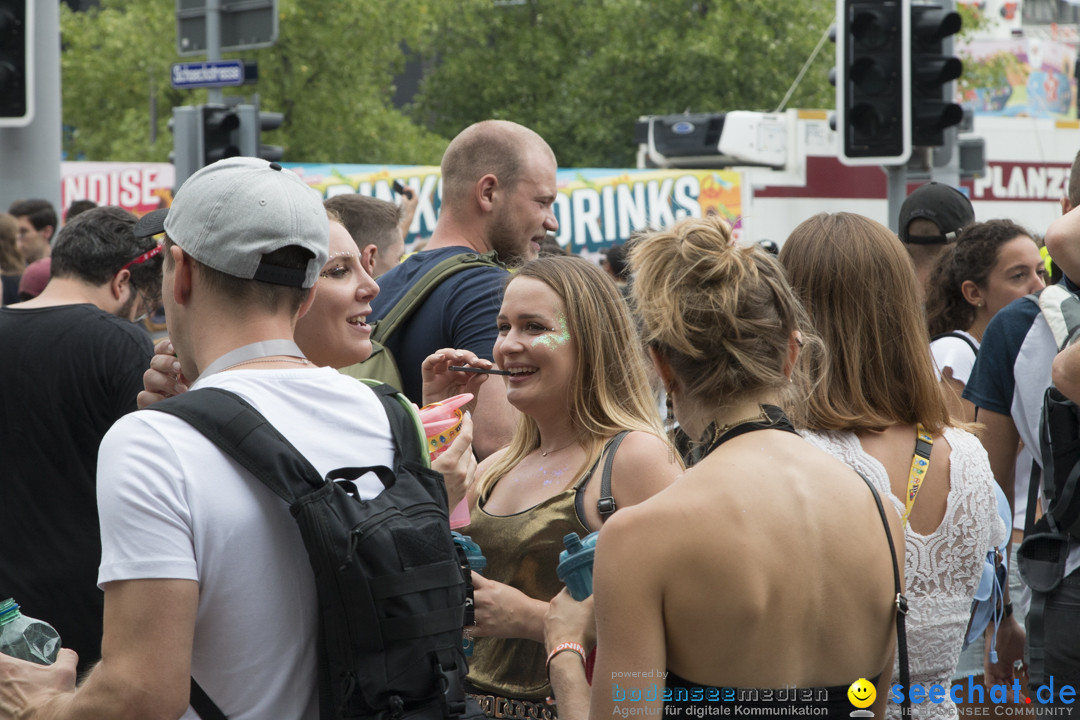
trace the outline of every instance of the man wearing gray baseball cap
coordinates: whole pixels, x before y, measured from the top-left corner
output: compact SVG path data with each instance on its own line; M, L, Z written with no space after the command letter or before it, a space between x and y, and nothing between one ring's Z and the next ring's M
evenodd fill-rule
M142 409L119 420L102 440L98 464L98 494L103 552L98 579L105 595L102 661L76 689L74 652L64 651L48 669L0 656L0 719L39 709L49 718L198 717L188 703L192 677L228 718L315 720L319 714L316 656L317 594L304 544L287 505L186 422L163 412ZM194 393L203 388L225 388L252 404L324 476L336 467L394 466L394 442L382 403L369 388L331 368L316 368L292 341L295 321L312 304L313 290L328 259L329 221L318 194L280 165L252 158L231 158L198 170L180 189L171 208L146 215L136 227L139 234L165 233L162 298L181 376ZM380 480L370 474L355 481L358 496L366 501L383 490Z

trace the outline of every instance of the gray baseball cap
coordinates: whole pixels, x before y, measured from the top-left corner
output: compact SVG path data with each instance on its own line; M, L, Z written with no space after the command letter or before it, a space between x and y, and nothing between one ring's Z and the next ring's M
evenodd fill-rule
M249 157L233 157L216 162L197 171L179 189L170 208L153 211L140 219L135 227L135 235L144 237L165 232L171 241L200 263L231 276L289 286L307 288L313 287L328 258L329 221L319 193L306 185L300 177L277 163ZM300 246L314 254L304 271L263 263L263 255L288 246Z

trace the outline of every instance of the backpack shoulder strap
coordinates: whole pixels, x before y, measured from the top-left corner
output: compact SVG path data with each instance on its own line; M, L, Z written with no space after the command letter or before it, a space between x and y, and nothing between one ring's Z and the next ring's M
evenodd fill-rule
M425 467L430 467L430 456L426 449L426 437L417 409L402 393L392 386L367 378L362 378L361 381L372 389L383 405L386 412L399 456L403 459L418 463Z
M252 405L236 394L220 388L205 388L170 398L146 408L179 417L194 427L226 454L252 473L266 486L290 505L299 497L323 484L322 476L291 443L274 428Z
M931 338L931 343L944 338L956 338L965 342L971 349L974 354L978 355L978 348L969 336L957 331L952 331L937 335Z
M1025 298L1037 303L1041 313L1052 333L1059 351L1072 343L1080 333L1080 300L1062 284L1048 286L1036 293L1025 296Z
M399 325L410 317L424 300L448 277L462 270L477 267L506 267L498 260L496 252L491 252L486 254L468 253L457 254L440 262L430 269L416 282L412 285L401 299L376 323L372 333L372 340L382 343L397 329Z

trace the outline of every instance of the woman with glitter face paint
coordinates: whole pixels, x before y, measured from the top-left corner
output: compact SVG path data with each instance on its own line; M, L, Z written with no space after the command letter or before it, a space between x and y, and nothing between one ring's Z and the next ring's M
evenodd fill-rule
M496 365L511 374L502 377L509 401L521 414L510 445L486 459L477 470L477 482L470 487L471 524L463 531L478 543L488 562L482 577L474 572L476 624L465 629L477 641L468 679L474 695L489 715L551 717L556 709L544 701L551 694L545 671L544 618L549 602L564 586L555 573L565 534L586 535L601 528L612 502L616 510L637 504L668 486L683 469L665 438L648 383L642 347L626 305L614 283L594 264L577 257L544 257L526 264L508 280L497 321L499 334L493 350ZM611 459L610 497L601 497L601 477Z

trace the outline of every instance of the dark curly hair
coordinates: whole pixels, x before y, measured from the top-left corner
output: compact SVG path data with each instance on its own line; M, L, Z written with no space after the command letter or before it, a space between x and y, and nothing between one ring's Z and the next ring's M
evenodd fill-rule
M975 322L975 308L964 298L961 288L965 281L971 281L980 288L985 288L989 275L997 263L1001 247L1006 243L1021 236L1034 237L1029 230L1010 220L998 219L970 225L963 232L956 242L949 245L941 254L931 272L926 302L927 321L930 338L955 330L967 330Z

